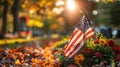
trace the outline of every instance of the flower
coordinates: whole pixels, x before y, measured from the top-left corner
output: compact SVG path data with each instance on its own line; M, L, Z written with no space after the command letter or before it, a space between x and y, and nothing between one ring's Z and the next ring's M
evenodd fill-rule
M91 48L87 48L84 52L85 55L91 55L92 53L92 49Z
M106 40L104 39L100 39L99 42L101 44L106 44Z
M95 40L94 41L95 44L99 44L99 40L97 39Z
M60 58L56 58L56 61L60 61Z
M116 46L115 45L115 44L114 40L110 39L109 41L108 39L106 45L112 47Z
M100 58L103 56L100 52L95 52L94 55Z
M84 60L84 56L82 54L78 54L80 55L77 55L74 57L75 61L76 64L80 65L80 63Z
M116 45L113 49L113 52L118 55L119 53L120 55L120 46Z
M120 55L117 55L115 58L116 61L120 61Z
M75 60L79 62L84 60L84 56L81 54L75 56Z

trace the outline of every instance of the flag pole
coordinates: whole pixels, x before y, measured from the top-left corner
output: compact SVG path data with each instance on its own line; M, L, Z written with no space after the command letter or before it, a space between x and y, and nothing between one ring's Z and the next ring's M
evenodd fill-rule
M86 17L88 21L89 26L92 27L92 24L90 23L90 19L88 15L88 13L85 8L81 8L81 9L83 13ZM80 14L81 12L79 8L77 8L79 12Z

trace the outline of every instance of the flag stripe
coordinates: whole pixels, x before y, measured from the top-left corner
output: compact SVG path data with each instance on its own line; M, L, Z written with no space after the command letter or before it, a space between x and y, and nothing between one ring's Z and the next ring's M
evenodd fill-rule
M94 30L91 28L89 28L86 32L85 37L86 35L86 39L88 39L95 35Z
M73 32L71 39L70 37L69 45L70 44L75 41L73 41L77 36L78 34L79 36L79 32L80 33L78 29L76 28L74 34ZM67 46L69 47L70 45Z
M90 30L94 30L92 28L88 28L86 32L84 33L87 34L88 34Z
M95 34L96 33L92 32L88 35L87 35L86 39L89 39L95 35Z
M77 32L76 33L76 34L73 38L68 44L69 44L64 52L65 52L70 49L71 43L74 43L74 39L75 41L76 39L80 33L79 31Z
M68 44L69 44L66 49L67 50L69 48L70 44L74 42L74 40L79 34L80 33L78 29L76 27L75 31L76 30L74 33L73 35L72 33L72 38L69 42ZM64 50L64 52L65 52L65 51Z
M72 36L71 36L69 41L67 45L64 49L65 50L70 46L69 43L73 41L71 41L75 35L78 31L79 31L76 27L74 31L72 34ZM65 52L65 51L64 50L64 52Z
M74 36L71 40L69 44L71 45L71 42L73 45L73 43L76 39L81 33L79 30L79 29L76 28L77 31L74 35L73 33ZM68 47L69 47L69 46L68 45Z
M70 40L71 41L76 33L79 31L76 27L74 31L75 32L73 32L71 37Z
M75 47L77 48L73 49L75 50L70 53L72 54L69 54L68 58L70 58L74 56L81 48L82 50L82 48L84 45L84 41L82 41L80 42L82 43Z
M82 35L81 37L82 38L78 40L80 40L79 43L77 43L75 47L72 49L70 51L67 55L67 57L71 58L75 53L76 55L76 52L84 45L82 43L84 39Z
M82 35L83 34L79 35L79 39L75 40L76 42L73 44L72 45L68 51L66 52L68 53L65 53L66 56L71 52L80 41L82 39L83 39ZM81 31L81 33L82 33L82 32Z
M64 51L64 53L65 55L67 51L68 52L74 44L75 44L82 34L82 32L78 31L78 34L77 32L74 39L72 39L72 43L71 41L69 45L66 49L66 51Z

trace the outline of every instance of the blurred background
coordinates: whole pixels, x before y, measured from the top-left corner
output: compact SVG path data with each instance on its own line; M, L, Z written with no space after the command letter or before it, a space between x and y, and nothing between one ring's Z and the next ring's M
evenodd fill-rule
M120 13L120 0L0 0L0 37L1 39L6 38L14 38L18 37L18 33L19 34L25 37L24 32L27 32L27 35L36 36L42 36L47 35L49 38L49 35L55 34L53 37L63 36L71 34L71 33L75 27L78 23L80 19L83 15L82 8L86 9L86 10L96 32L100 32L104 35L109 38L116 37L114 38L119 38L120 36L120 19L119 21Z
M105 67L109 65L111 65L108 67L120 67L120 66L115 66L116 64L120 65L120 0L0 0L0 67L40 67L38 66L45 67L78 67L79 64L80 65L86 65L82 67L89 67L95 64L95 66ZM89 19L93 26L96 33L98 33L94 38L94 39L87 40L82 35L77 33L70 42L70 37L77 24L79 23L81 18L84 14L83 9L87 11L87 16L88 14ZM73 60L65 58L63 55L63 53L68 55L76 53L76 51L81 54L75 56ZM86 61L82 64L84 57ZM82 36L82 37L78 38L77 36ZM85 49L83 49L83 46L85 46ZM80 41L79 43L77 42ZM83 54L85 53L86 55ZM77 66L72 66L75 65Z

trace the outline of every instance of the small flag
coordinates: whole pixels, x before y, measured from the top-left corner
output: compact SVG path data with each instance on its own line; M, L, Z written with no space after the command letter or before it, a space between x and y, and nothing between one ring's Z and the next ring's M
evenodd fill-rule
M63 55L67 57L68 58L72 58L84 45L85 40L94 36L95 34L93 28L92 28L90 23L88 21L87 17L84 15L81 20L80 22L74 30L67 45L65 49L64 50Z

